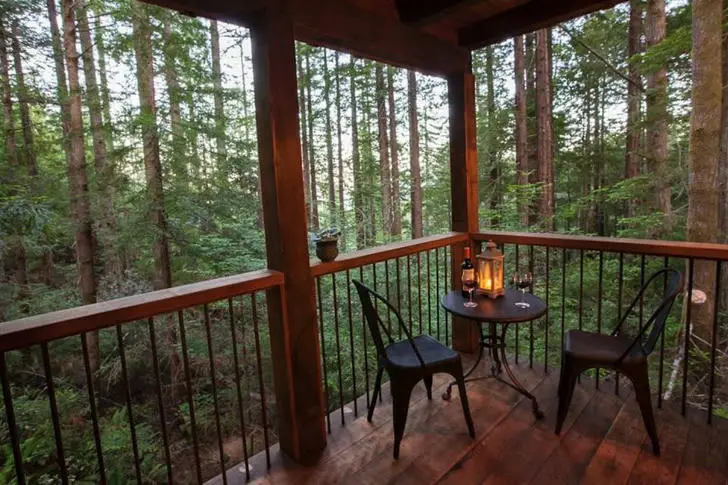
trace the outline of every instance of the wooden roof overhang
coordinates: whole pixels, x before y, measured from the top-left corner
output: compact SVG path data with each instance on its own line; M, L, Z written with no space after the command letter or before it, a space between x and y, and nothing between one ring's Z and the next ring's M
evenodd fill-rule
M470 50L478 48L598 10L612 7L621 0L288 0L296 40L348 52L358 56L439 76L469 70ZM256 16L282 0L144 0L191 15L212 18L248 27Z

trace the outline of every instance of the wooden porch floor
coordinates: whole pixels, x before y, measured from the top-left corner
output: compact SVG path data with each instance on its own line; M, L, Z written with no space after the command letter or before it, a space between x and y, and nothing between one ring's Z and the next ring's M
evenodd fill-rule
M264 456L258 454L252 461L253 483L269 485L298 484L429 484L523 484L618 483L641 484L728 484L728 422L718 419L709 427L702 412L684 418L672 409L656 410L662 450L661 458L653 457L636 402L626 388L619 398L613 394L614 381L602 382L601 391L594 390L593 380L578 386L561 437L553 433L557 403L556 392L558 372L544 373L513 365L518 376L537 398L547 417L542 421L533 421L529 402L509 388L491 379L468 384L468 395L476 430L476 440L468 437L456 389L450 402L444 402L440 396L447 381L444 375L435 379L432 402L426 399L424 386L420 384L413 394L399 461L392 458L391 404L388 390L384 389L384 401L377 407L372 424L366 421L364 406L360 399L359 419L347 414L347 425L342 427L340 414L332 413L328 448L316 466L300 467L282 456L277 449L271 451L272 468L265 474ZM230 485L245 483L244 467L235 467L227 473ZM220 476L209 483L222 483Z

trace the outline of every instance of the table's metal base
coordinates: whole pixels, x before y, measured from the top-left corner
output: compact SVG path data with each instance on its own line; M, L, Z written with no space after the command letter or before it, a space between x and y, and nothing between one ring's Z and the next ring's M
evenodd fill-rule
M527 398L531 400L533 414L536 419L543 419L544 415L539 408L536 398L527 390L523 386L515 376L509 366L505 350L505 337L508 324L501 324L501 333L497 334L496 323L489 323L489 335L483 333L482 325L479 325L480 335L480 341L478 357L473 365L464 375L465 382L470 382L492 378L512 388ZM473 378L469 377L475 370L483 359L484 351L488 347L491 361L490 373L485 376ZM450 400L452 387L457 382L453 381L448 386L442 397L445 400ZM511 383L501 377L504 369Z

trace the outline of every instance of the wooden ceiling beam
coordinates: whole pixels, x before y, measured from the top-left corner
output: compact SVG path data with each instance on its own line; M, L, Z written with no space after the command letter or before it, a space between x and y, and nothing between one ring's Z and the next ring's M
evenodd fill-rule
M426 23L433 22L445 16L456 8L469 3L473 3L474 0L395 0L397 9L401 22L406 24L421 25Z
M532 0L532 1L491 17L461 28L459 32L459 44L471 50L502 41L508 38L552 26L561 22L599 10L610 8L622 1L620 0Z
M268 4L268 0L244 0L233 2L222 0L143 0L141 1L178 11L183 14L194 17L200 17L211 18L228 23L245 27L249 27L256 15L260 13Z
M465 72L468 68L471 56L467 50L400 22L395 18L387 18L377 14L357 7L348 1L338 0L293 0L295 31L296 39L310 44L329 47L381 62L440 76L456 72Z

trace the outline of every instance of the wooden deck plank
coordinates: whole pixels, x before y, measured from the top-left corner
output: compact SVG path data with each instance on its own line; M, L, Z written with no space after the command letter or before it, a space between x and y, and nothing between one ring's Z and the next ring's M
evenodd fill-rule
M385 385L383 403L378 406L373 424L368 423L360 401L360 418L346 415L346 426L342 428L339 414L332 414L332 431L325 456L313 468L296 465L273 447L271 451L272 469L266 473L264 454L252 457L254 483L262 485L317 484L425 484L437 482L459 484L518 484L621 483L657 485L684 483L728 484L728 421L716 418L712 427L705 424L705 412L691 413L687 420L669 406L655 412L663 455L654 457L631 390L626 387L619 398L612 393L613 383L602 385L602 391L595 390L593 381L588 378L578 385L561 437L553 433L557 404L557 375L544 376L540 370L530 370L525 366L514 366L517 376L535 393L546 416L541 422L533 420L529 403L514 391L492 379L468 384L468 394L476 430L476 441L467 435L457 392L450 402L443 402L440 396L449 380L447 376L435 376L432 403L426 399L423 385L417 387L413 395L399 461L392 458L391 401ZM244 484L244 473L238 467L227 474L230 485Z
M656 419L661 449L661 456L657 457L653 454L651 444L648 439L644 441L637 461L628 480L628 485L670 485L676 483L686 445L690 424L676 413L666 410L655 409Z
M588 466L581 481L585 484L622 484L627 481L642 451L642 444L647 440L647 434L637 402L633 399L629 399L622 407L614 421L611 428L602 442Z
M574 484L578 483L602 440L609 430L616 415L624 403L614 395L599 392L594 394L572 427L565 435L556 449L544 465L530 482L536 484Z
M428 430L428 435L424 437L427 444L423 453L399 474L387 483L410 484L434 483L449 471L451 467L469 453L478 443L489 435L503 420L507 419L512 410L523 397L512 389L494 380L487 380L468 385L468 395L472 403L476 398L485 405L474 407L471 411L475 425L476 439L472 440L466 435L453 436L450 430L455 429L461 424L462 416L455 416L443 423L437 423ZM545 376L528 371L514 364L513 370L526 388L530 390L538 386ZM489 390L485 396L481 393L485 390Z

